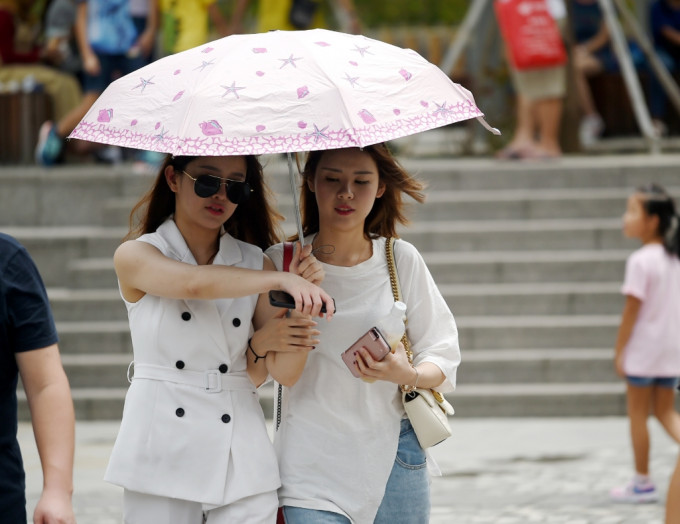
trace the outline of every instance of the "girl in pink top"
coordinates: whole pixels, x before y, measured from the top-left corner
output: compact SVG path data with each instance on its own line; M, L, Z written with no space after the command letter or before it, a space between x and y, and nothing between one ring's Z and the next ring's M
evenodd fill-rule
M680 443L680 414L674 410L674 392L680 376L680 236L679 220L674 202L664 189L657 185L651 184L637 189L629 198L623 220L623 231L627 237L639 239L643 245L628 258L622 291L626 299L616 343L615 366L617 374L627 380L627 406L636 471L634 478L628 485L611 490L613 500L623 502L652 502L658 498L656 489L649 476L649 439L647 419L651 407L656 417L671 437Z

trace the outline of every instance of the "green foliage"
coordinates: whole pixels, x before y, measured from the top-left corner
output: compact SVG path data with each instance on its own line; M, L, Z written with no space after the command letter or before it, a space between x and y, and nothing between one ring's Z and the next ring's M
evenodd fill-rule
M354 0L357 10L363 25L367 27L378 27L396 25L455 25L461 22L470 3L468 0Z

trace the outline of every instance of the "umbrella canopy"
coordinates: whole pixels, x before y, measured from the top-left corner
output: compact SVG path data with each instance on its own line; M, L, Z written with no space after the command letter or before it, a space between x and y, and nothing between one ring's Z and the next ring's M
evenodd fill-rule
M478 118L489 129L470 92L452 81L438 68L415 52L362 36L317 29L306 31L274 31L260 34L234 35L161 59L113 82L103 93L71 134L70 138L181 155L206 156L266 154L364 146L387 141L471 118Z

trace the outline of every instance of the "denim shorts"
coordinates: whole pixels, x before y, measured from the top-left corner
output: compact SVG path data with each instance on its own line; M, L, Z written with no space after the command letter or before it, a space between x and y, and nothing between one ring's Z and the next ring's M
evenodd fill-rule
M662 388L668 388L673 389L677 388L680 381L679 377L652 377L630 376L626 376L626 380L631 386L640 387L645 387L654 386Z

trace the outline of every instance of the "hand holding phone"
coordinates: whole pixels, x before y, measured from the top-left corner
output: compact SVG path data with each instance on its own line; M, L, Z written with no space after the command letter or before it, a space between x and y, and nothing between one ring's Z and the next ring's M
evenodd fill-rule
M292 296L288 293L284 291L278 290L269 290L269 300L271 305L275 307L280 307L290 309L295 309L295 302ZM322 306L320 311L325 314L327 310L325 302ZM333 298L333 307L334 313L336 310L335 301Z
M372 327L349 348L343 352L341 356L351 373L357 378L361 378L357 365L357 355L361 347L365 347L371 355L374 360L381 361L390 351L390 347L380 332L376 327Z

